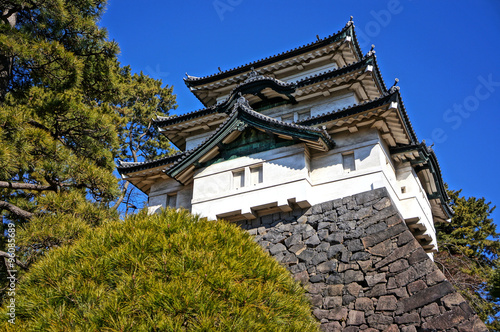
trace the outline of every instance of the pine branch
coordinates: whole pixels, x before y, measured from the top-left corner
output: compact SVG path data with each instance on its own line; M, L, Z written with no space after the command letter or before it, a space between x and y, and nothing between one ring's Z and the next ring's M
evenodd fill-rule
M19 217L27 220L31 219L34 215L34 214L28 211L22 209L8 202L4 201L0 201L0 211L2 210L6 210Z
M25 270L28 270L29 266L26 264L22 262L16 257L12 257L12 255L6 252L2 251L0 251L0 257L2 257L7 259L12 258L14 259L14 263L20 267ZM7 265L7 270L9 270L8 266Z
M56 191L58 187L51 185L44 185L25 183L20 183L4 181L0 181L0 188L12 189L17 190L29 190L42 191L51 190Z

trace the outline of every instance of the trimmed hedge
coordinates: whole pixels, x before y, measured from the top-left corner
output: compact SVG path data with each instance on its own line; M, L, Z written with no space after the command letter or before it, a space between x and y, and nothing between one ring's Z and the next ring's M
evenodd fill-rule
M52 250L31 268L18 285L16 297L16 322L14 326L9 323L5 304L2 310L3 328L16 330L85 331L317 331L318 325L311 313L309 304L300 285L291 279L289 272L262 250L245 231L227 222L201 219L185 211L166 210L159 214L147 215L145 211L121 221L113 221L90 231L72 245Z

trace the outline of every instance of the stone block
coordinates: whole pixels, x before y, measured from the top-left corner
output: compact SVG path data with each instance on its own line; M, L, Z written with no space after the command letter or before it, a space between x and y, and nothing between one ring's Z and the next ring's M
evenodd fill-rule
M326 241L333 245L343 243L344 237L344 232L336 232L329 234L328 237L327 236Z
M328 252L329 248L330 248L330 244L327 242L322 242L322 243L318 245L315 249L317 249L315 250L319 252L321 251Z
M417 330L415 326L411 325L409 326L405 326L401 328L401 332L417 332Z
M291 265L296 264L298 263L298 259L295 254L291 253L286 253L284 257L281 262L286 265Z
M409 267L408 261L404 259L400 259L389 265L389 271L392 273L396 273L406 269Z
M351 260L354 261L366 261L370 259L371 257L370 253L366 252L363 252L359 251L361 252L357 252L353 254L352 253Z
M392 316L388 316L381 313L375 313L375 314L368 316L367 319L368 325L373 328L375 328L379 330L383 330L388 327L393 323L393 318Z
M343 306L342 305L342 296L328 296L324 298L324 308L326 309L330 309Z
M395 324L393 324L391 325L382 331L385 332L400 332L400 331L397 325Z
M391 206L391 201L388 197L384 197L374 204L373 205L374 208L379 211L390 206Z
M274 256L275 255L281 252L286 251L286 249L285 245L281 244L282 243L277 243L269 248L269 250L270 254Z
M293 234L293 235L286 238L284 242L288 249L289 248L298 244L302 244L302 235L300 234Z
M305 262L307 265L311 264L311 262L316 253L314 250L310 249L305 249L307 250L304 250L299 254L297 256L300 260Z
M298 263L298 264L291 266L288 268L289 270L292 274L297 274L295 273L301 272L305 270L306 270L306 265L303 263Z
M338 254L344 251L346 251L346 248L341 244L335 244L337 245L332 245L329 249L327 253L328 259L331 259L338 256Z
M443 314L433 318L421 325L425 329L437 330L442 331L452 328L458 325L469 317L465 317L465 314L460 307L454 307L452 310L448 311Z
M362 286L355 282L352 282L346 286L347 292L353 296L358 297L360 292L362 288Z
M330 310L330 312L328 316L328 319L332 320L341 321L346 321L347 319L348 313L348 309L343 307L338 307Z
M342 284L338 284L336 285L329 285L327 288L327 292L329 296L341 296L344 288L344 285Z
M305 242L306 245L311 246L315 246L321 243L321 242L317 234L313 234L312 236L308 238Z
M344 245L346 246L348 250L352 252L361 251L365 249L363 245L359 239L355 239L347 241L346 241Z
M440 270L436 268L434 271L428 274L427 274L426 278L427 284L428 286L432 286L445 280L445 276L444 275Z
M307 271L302 271L295 274L294 273L294 278L295 280L304 284L308 283L309 279L309 275Z
M440 314L440 312L439 307L437 303L431 303L431 304L424 306L421 311L421 316L425 318L425 317L434 316Z
M347 270L344 274L344 281L347 285L348 284L352 282L359 282L364 280L364 275L361 271L351 270Z
M322 275L310 275L309 280L312 283L324 282L325 280L324 276Z
M327 240L329 233L328 229L320 229L322 230L318 230L317 234L319 239L322 241L323 241Z
M321 331L326 332L340 332L342 331L342 327L340 323L336 321L332 322L330 322L321 324L320 329Z
M392 295L387 295L389 296L381 296L378 301L376 308L377 311L395 311L397 308L397 301L396 297Z
M408 229L404 223L401 223L394 226L390 227L386 230L385 231L369 235L363 238L362 239L363 244L366 249L367 249L374 246L375 245L393 237L403 232Z
M322 212L322 213L333 210L334 209L332 201L328 201L320 204L320 205Z
M365 277L366 283L367 281L368 286L372 287L377 284L380 283L385 283L387 282L385 273L380 273L378 274L372 275L368 275Z
M377 268L387 265L399 259L404 258L409 255L416 250L419 249L423 250L417 242L418 241L414 240L403 246L395 249L385 258L382 260L376 263L375 266ZM410 262L409 260L410 265L414 265ZM406 225L403 226L406 227ZM393 226L396 227L398 226Z
M359 298L357 298L355 302L355 309L358 310L365 312L369 311L373 311L374 309L373 301L369 298L363 297Z
M328 260L327 253L323 252L317 252L313 257L311 260L311 264L315 266L318 266L319 264Z
M398 308L395 314L401 314L405 312L409 312L414 309L418 308L433 302L455 291L452 285L448 282L443 282L428 288L416 293L408 298L401 299L398 304Z
M407 297L409 296L406 288L404 287L399 287L401 288L396 288L389 290L388 289L388 294L393 294L399 298Z
M330 285L334 285L341 284L344 282L343 275L338 273L331 273L326 280L326 283Z
M372 261L370 260L367 260L363 261L357 261L357 263L363 272L366 273L372 270Z
M414 312L412 313L402 314L404 315L400 316L396 317L395 320L396 324L400 325L405 324L415 324L419 325L420 323L420 317L418 313Z
M336 261L327 261L322 263L317 266L317 271L320 273L328 273L336 271L336 265L337 267Z
M342 305L347 307L348 306L352 303L352 307L350 307L351 310L354 306L354 302L356 299L357 298L349 294L344 294L342 298Z
M384 222L381 222L371 225L365 229L366 234L372 234L376 233L381 232L388 228L387 224Z
M386 257L393 251L392 240L388 239L368 249L368 253L369 252L373 255L382 257Z
M365 313L362 311L354 310L350 310L348 314L347 324L350 325L356 325L354 326L365 324L366 322L365 317Z
M323 304L323 296L319 294L315 294L317 295L311 295L309 296L309 300L312 306L317 308L321 308Z
M298 244L294 245L289 248L289 251L295 254L296 255L300 255L303 251L307 249L307 247L306 245L302 243L303 244Z
M441 301L445 306L447 309L451 309L452 307L457 306L466 301L464 299L459 293L451 293L442 298Z
M327 285L323 283L316 283L314 284L309 284L306 288L307 291L311 294L319 294L324 295L323 292L326 289Z
M360 220L366 218L366 217L370 217L373 213L373 211L371 207L365 207L360 209L353 214L353 218L356 220Z
M382 296L388 294L387 289L385 284L381 283L374 286L366 292L366 296L371 297L377 297Z
M359 270L359 265L355 263L340 263L338 268L338 272L343 272L347 270Z
M410 265L414 265L425 260L429 259L428 255L425 252L420 246L419 248L412 253L408 259L408 261ZM409 243L414 243L415 241L416 240L412 241Z
M384 197L388 196L387 190L384 188L381 188L377 189L358 194L354 196L356 201L358 205L362 205L366 203L370 203L379 200Z
M407 289L409 294L412 295L417 292L422 290L427 287L426 283L422 280L417 280L407 285Z
M313 310L313 315L319 320L327 318L329 314L329 310L326 310L317 308Z
M402 246L407 243L415 239L412 233L408 230L399 235L397 244L398 246Z

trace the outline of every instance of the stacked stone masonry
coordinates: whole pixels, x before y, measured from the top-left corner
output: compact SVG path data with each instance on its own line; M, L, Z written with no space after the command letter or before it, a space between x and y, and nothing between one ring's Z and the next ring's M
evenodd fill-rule
M311 302L314 316L320 321L322 331L374 331L401 331L405 332L424 331L488 331L485 326L459 293L452 286L421 247L395 209L386 190L383 188L315 205L308 209L263 216L251 221L239 223L242 227L248 230L259 244L290 271L296 279L304 284Z

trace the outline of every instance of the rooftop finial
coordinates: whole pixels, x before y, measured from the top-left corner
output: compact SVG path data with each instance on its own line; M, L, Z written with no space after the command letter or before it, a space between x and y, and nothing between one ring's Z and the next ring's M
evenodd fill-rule
M370 51L368 51L366 55L367 57L372 55L375 54L375 49L374 51L375 45L373 44L372 43Z
M392 92L390 93L397 91L395 90L399 90L399 87L397 85L399 81L398 77L397 79L396 77L393 85L390 89L389 91Z
M350 16L350 20L346 23L346 27L352 25L353 25L353 16Z
M319 42L320 40L320 38L318 34L317 33L316 37Z
M220 65L218 68L219 72L222 72Z
M255 67L251 67L251 72L249 74L250 79L251 77L255 77L259 75L258 72L253 68Z

